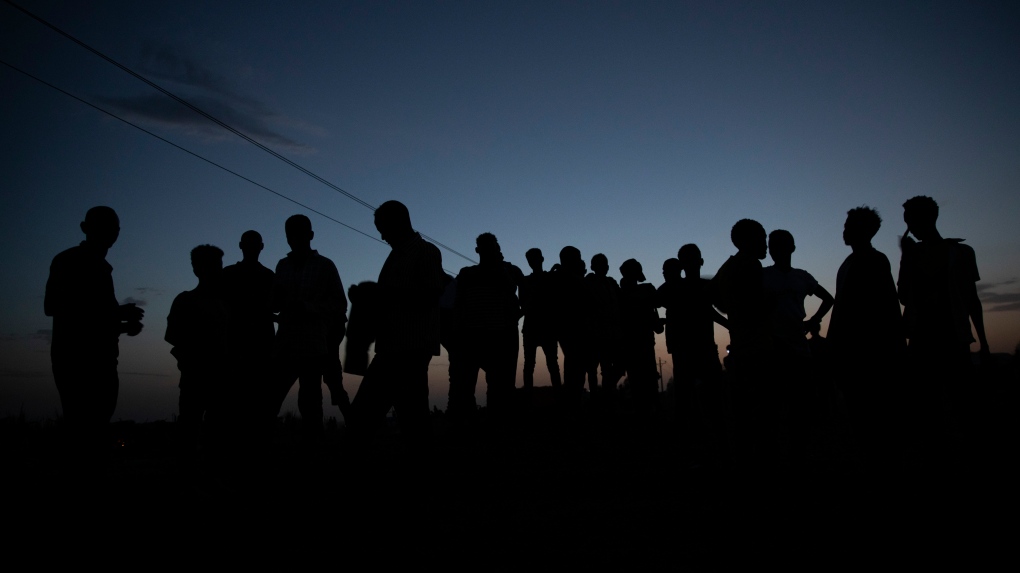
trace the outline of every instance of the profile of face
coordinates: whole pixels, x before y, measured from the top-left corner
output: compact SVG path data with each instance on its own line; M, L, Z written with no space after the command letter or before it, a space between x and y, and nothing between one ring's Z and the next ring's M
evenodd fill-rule
M535 250L526 253L526 258L530 268L535 272L541 272L544 261L544 258L541 251Z
M81 230L86 236L88 242L102 249L109 249L118 240L120 229L119 218L113 209L108 207L94 207L87 212L85 219L80 225Z

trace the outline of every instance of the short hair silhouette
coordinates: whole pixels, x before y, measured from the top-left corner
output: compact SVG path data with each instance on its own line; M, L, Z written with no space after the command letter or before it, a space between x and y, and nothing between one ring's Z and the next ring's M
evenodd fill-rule
M564 264L568 262L576 262L582 260L581 253L576 247L570 246L565 246L560 250L559 256L561 264Z
M795 242L792 234L788 231L779 229L771 232L768 236L770 250L778 250L781 252L788 252L792 253L795 249Z
M200 245L191 250L190 256L192 264L198 264L205 263L212 260L220 259L224 256L224 252L219 248L215 246L206 244L207 245Z
M412 228L411 224L409 212L406 206L400 202L395 200L389 200L380 205L375 212L376 219L385 221L391 226L399 228Z
M685 244L678 250L677 257L680 261L689 260L697 260L703 258L699 247L695 244Z
M527 260L529 261L534 260L532 259L536 257L543 258L542 251L538 248L532 248L527 250L525 254Z
M877 211L867 206L862 206L851 209L847 213L847 217L846 224L860 230L862 234L869 239L873 238L880 228L882 220Z
M285 223L285 233L289 236L294 236L305 235L313 231L310 219L306 215L297 214L288 218Z
M594 255L591 260L593 269L597 261L603 263L608 269L608 258L603 253L599 253Z
M765 237L766 233L763 226L759 222L749 219L742 219L733 225L731 232L731 240L734 245L739 250L746 248L755 248L757 241Z
M903 203L905 217L916 218L926 221L933 222L937 220L939 213L939 207L937 203L933 198L926 196L916 196Z
M241 244L244 245L260 246L263 245L263 240L261 235L256 231L252 230L248 230L243 233L241 237Z
M477 249L490 249L498 245L498 241L495 235L491 233L487 232L479 235L476 239L476 245Z

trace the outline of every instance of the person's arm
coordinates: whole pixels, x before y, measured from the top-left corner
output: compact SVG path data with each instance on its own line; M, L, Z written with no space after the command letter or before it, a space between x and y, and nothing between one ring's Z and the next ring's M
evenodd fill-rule
M814 286L808 293L821 299L821 303L815 314L805 322L805 332L818 333L820 330L820 324L822 319L832 308L834 304L834 298L826 289L816 282Z

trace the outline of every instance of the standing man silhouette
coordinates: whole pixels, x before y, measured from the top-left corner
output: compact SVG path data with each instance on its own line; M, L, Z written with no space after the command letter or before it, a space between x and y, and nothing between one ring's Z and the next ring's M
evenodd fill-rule
M267 408L271 410L269 397L272 380L272 353L275 336L274 318L271 307L272 294L276 274L258 261L264 247L262 236L252 229L242 234L239 245L243 260L222 269L222 294L229 316L227 338L231 393L238 397L237 415L240 421L251 422L267 417ZM276 412L268 412L270 419Z
M119 304L115 296L111 265L104 258L118 238L120 230L119 219L112 207L99 206L89 209L80 227L86 238L81 244L60 253L52 260L44 301L45 314L53 318L51 357L54 377L60 397L64 418L78 446L99 446L102 435L116 408L119 386L117 370L120 334L137 335L141 330L144 311L133 304Z
M959 239L943 238L936 226L940 208L933 198L918 195L904 203L904 220L907 225L907 233L903 240L898 285L900 302L904 305L904 320L908 342L908 360L914 375L919 419L917 427L929 429L927 436L940 440L948 439L957 429L957 418L967 413L973 387L969 384L973 369L970 357L970 347L976 330L982 360L990 354L984 326L982 305L977 293L976 282L980 280L974 250ZM919 242L914 242L908 235L913 235Z
M549 273L543 270L544 257L538 248L531 248L525 254L532 273L523 279L520 290L520 297L524 318L522 331L524 354L523 386L526 393L530 393L534 385L534 373L536 365L537 348L541 347L545 358L550 377L551 385L555 388L561 387L561 377L558 362L558 353L556 335L554 328L555 299Z
M305 215L295 215L286 220L285 227L287 241L292 250L277 266L272 301L272 309L279 313L279 329L276 340L280 385L276 398L277 412L295 380L299 380L298 404L304 428L310 432L316 433L322 430L322 378L329 372L338 355L338 345L332 343L339 328L346 324L347 301L344 288L334 262L311 249L310 243L314 236L310 220ZM344 390L335 386L330 388L331 392Z
M371 430L382 425L390 408L395 406L402 432L407 439L418 440L429 434L428 369L432 356L439 355L440 339L440 311L439 300L446 283L439 250L413 230L408 210L401 202L391 200L380 205L375 212L375 227L392 249L381 270L377 284L379 329L376 340L375 354L352 404L352 414L361 430Z

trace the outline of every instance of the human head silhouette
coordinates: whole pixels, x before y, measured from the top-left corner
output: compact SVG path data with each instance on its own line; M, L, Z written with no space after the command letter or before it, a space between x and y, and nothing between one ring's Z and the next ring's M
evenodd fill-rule
M685 244L678 250L677 259L684 270L688 278L695 278L700 277L700 270L704 263L700 249L696 244Z
M310 243L314 236L311 223L308 217L304 215L298 214L292 216L285 221L285 231L288 244L293 250L298 251L306 250L310 249Z
M239 247L242 252L245 259L251 259L257 261L260 253L264 247L262 238L260 234L252 229L243 233L240 240Z
M881 224L881 218L875 209L865 206L861 206L848 211L846 220L844 226L843 237L844 243L848 246L868 245L880 228Z
M753 256L758 259L762 259L766 256L767 250L767 235L762 225L755 220L747 219L741 219L731 228L731 241L740 253L744 253Z
M195 275L201 281L215 277L218 272L222 270L222 263L223 251L217 247L210 245L201 245L193 248L190 254L193 271Z
M119 219L116 213L112 208L105 206L97 206L88 210L84 220L80 224L80 228L85 235L87 243L104 251L109 249L118 239L120 230Z
M629 259L623 262L620 267L621 277L626 280L632 280L639 283L645 281L646 277L644 276L641 264L636 259Z
M607 276L609 268L608 258L603 253L598 253L591 258L591 269L597 276L602 277Z
M400 243L407 239L414 232L412 227L408 210L406 206L398 201L392 200L385 202L376 209L374 216L375 225L383 240L392 246L396 243Z
M768 236L768 251L773 260L777 265L784 266L789 266L793 253L796 249L794 239L791 233L785 230L773 230Z
M533 272L541 272L544 261L544 258L540 249L536 248L531 248L526 253L526 259Z
M662 274L665 282L669 283L677 281L682 279L682 274L683 268L679 259L675 258L671 258L664 261L662 267Z
M563 247L559 253L560 267L574 274L579 274L583 275L586 270L586 267L580 252L576 247L570 246Z
M909 229L906 231L922 241L940 237L936 227L936 223L939 213L939 207L936 201L930 197L924 196L915 196L904 203L904 221Z
M476 247L475 251L479 256L481 264L488 264L492 262L502 262L503 258L497 238L491 233L483 233L476 238Z

